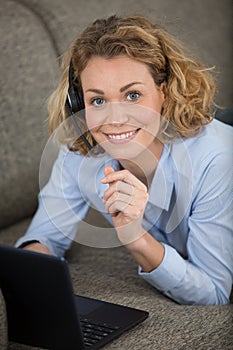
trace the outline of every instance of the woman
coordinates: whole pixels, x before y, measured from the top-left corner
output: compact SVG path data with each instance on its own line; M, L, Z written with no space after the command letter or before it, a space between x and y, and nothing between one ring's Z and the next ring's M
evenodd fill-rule
M232 211L232 156L230 150L232 131L230 127L212 118L211 109L215 92L215 84L208 70L199 63L185 56L183 50L165 30L140 17L113 17L98 20L84 30L63 57L60 83L50 99L49 108L51 132L62 130L59 136L63 144L48 183L42 190L39 197L39 207L25 236L17 242L17 246L41 252L63 255L75 237L78 223L84 218L91 204L106 215L113 225L121 243L125 245L139 265L139 274L154 287L181 304L228 304L232 285L233 256ZM85 116L76 112L85 107ZM82 123L82 133L77 123ZM76 129L81 136L72 131Z

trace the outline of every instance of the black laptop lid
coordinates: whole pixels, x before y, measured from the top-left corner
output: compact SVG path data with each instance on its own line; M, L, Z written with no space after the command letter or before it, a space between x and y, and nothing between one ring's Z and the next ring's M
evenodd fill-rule
M71 282L67 263L64 259L6 246L0 245L0 285L6 302L8 322L8 328L9 340L30 345L52 349L84 349L80 328L79 319L74 299L73 290Z
M16 342L54 350L79 350L88 349L95 350L100 348L131 328L144 321L148 316L148 312L141 310L86 297L74 295L68 265L65 259L7 246L0 245L0 286L5 298L7 311L9 340Z

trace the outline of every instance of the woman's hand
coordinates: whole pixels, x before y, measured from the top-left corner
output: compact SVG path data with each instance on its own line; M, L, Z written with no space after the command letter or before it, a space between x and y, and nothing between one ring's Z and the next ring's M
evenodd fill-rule
M105 191L104 200L106 207L106 212L112 216L113 222L119 238L123 244L127 244L141 237L146 232L142 227L142 221L144 212L148 199L147 187L132 174L128 170L114 171L112 167L106 165L104 172L105 177L101 182L105 184L109 184L109 188Z
M49 249L44 245L38 242L34 243L30 243L23 247L23 249L32 251L45 254L51 255L51 253Z

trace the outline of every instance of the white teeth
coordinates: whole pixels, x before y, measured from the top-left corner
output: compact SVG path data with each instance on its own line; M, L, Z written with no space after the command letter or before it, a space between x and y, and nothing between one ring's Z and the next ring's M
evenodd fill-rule
M108 134L108 137L111 139L115 139L119 140L121 139L125 139L135 134L137 130L123 134Z

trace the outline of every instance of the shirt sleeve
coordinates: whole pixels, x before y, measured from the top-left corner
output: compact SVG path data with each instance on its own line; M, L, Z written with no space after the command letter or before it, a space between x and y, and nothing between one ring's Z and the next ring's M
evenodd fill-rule
M233 211L232 201L233 197L232 189L233 181L232 171L233 167L231 154L224 153L217 155L207 166L205 163L205 171L200 171L202 175L198 182L197 190L193 199L191 211L188 221L189 230L187 242L188 259L184 259L176 250L174 247L164 244L165 250L165 254L162 262L156 269L149 273L144 273L139 265L139 274L152 285L169 297L182 304L200 304L205 305L210 304L225 304L229 302L229 296L231 291L233 278L233 234L232 225L233 219L232 215Z
M54 164L50 178L46 186L41 191L38 196L38 208L27 231L24 236L19 239L16 243L16 248L28 241L38 241L48 247L52 254L59 256L63 256L65 252L69 247L77 232L78 224L86 215L89 208L89 205L80 191L78 184L78 171L82 156L68 151L67 147L61 147L58 157Z

